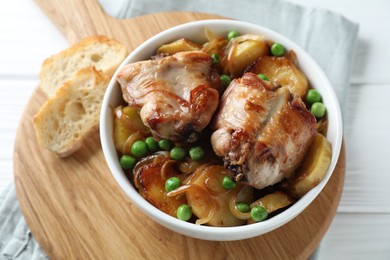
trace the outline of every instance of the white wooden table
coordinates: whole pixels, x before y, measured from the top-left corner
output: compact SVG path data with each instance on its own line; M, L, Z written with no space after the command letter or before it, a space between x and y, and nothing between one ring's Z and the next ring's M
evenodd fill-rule
M357 52L345 118L345 135L347 155L347 170L343 196L336 217L319 248L318 259L390 259L390 136L390 109L389 105L390 95L390 0L357 1L349 0L291 0L297 3L326 9L339 13L360 24L359 41L357 45ZM0 4L0 149L0 194L13 179L13 149L18 123L26 103L38 83L37 77L41 64L44 59L68 46L66 40L32 0L16 0L10 1L2 0ZM115 11L118 6L111 4L111 10ZM34 154L25 160L34 160Z

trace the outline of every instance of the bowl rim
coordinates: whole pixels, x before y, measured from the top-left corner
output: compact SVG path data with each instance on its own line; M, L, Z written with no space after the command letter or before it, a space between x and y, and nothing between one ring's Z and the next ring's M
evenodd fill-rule
M343 135L343 130L342 115L336 94L330 82L323 71L314 59L310 55L294 42L286 37L272 30L259 25L241 21L225 19L211 19L190 22L175 26L161 32L153 36L144 42L131 52L118 68L114 74L107 88L102 104L100 118L100 136L103 153L111 173L122 190L130 200L134 202L138 208L158 223L177 232L191 237L209 240L215 240L224 241L244 239L264 234L281 226L293 219L312 203L327 183L335 169L339 156L341 148ZM110 104L113 99L112 93L117 85L116 76L123 66L131 62L139 61L138 57L144 55L142 52L157 42L161 42L175 35L178 40L177 34L195 28L199 29L206 27L226 28L227 31L237 28L238 31L243 28L256 34L261 33L271 40L279 42L291 49L296 53L300 64L308 64L314 70L316 75L322 83L324 87L328 92L329 99L325 103L328 111L332 111L334 117L335 133L334 142L332 145L332 160L327 173L320 183L297 201L290 207L281 213L265 221L247 225L231 227L217 227L198 225L191 223L182 221L167 214L161 211L145 200L128 180L123 171L120 167L115 149L113 151L113 141L110 135L112 132L112 118L110 119L112 112ZM310 75L305 75L309 78Z

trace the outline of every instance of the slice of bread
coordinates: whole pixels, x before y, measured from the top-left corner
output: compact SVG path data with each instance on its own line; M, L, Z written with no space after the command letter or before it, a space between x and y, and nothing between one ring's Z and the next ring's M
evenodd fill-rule
M59 87L74 76L79 70L93 66L98 70L102 72L109 77L112 77L115 71L128 54L125 46L114 40L103 36L92 36L85 38L78 43L63 51L45 60L43 64L39 75L41 88L47 95L49 97L53 96Z
M102 100L110 79L92 67L91 68L83 69L76 73L72 79L61 86L56 92L53 97L49 98L45 104L40 109L33 119L33 123L38 141L44 147L54 152L61 158L68 156L81 147L86 138L98 130L99 118Z

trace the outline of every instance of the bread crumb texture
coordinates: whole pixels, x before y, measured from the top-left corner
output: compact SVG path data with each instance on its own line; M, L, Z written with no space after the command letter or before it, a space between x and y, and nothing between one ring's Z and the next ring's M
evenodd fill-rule
M49 58L43 63L40 74L40 88L47 94L48 99L42 106L33 119L33 123L37 139L40 145L54 152L61 158L69 156L83 145L83 141L98 130L101 105L106 89L112 76L117 68L127 55L126 48L121 44L104 36L92 36L84 39L79 43Z
M109 79L92 67L79 71L75 76L75 78L67 82L62 86L58 90L40 109L33 120L34 126L39 143L44 147L56 153L61 157L66 157L78 149L87 137L98 129L99 119L101 104Z
M59 87L64 83L72 78L79 70L93 66L98 70L109 77L112 77L117 68L128 54L125 46L116 41L103 36L92 36L83 39L78 43L63 51L45 60L42 66L39 75L40 81L40 87L47 95L49 97L53 96Z

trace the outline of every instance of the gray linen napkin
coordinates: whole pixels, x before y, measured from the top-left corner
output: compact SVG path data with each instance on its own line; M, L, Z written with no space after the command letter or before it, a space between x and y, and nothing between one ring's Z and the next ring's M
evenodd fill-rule
M99 0L103 7L108 13L117 18L128 18L156 12L173 11L188 11L212 13L235 19L254 23L267 27L286 36L295 42L308 52L317 61L331 81L338 97L343 112L345 108L353 62L358 30L358 25L337 14L324 10L305 7L279 0L263 0L259 1L247 0L235 1L231 0L120 0ZM19 208L13 183L8 188L0 197L0 259L48 259L31 234Z
M122 6L111 5L108 0L100 0L104 8L113 16L119 18L128 18L157 12L178 11L190 11L216 14L227 17L260 25L269 28L286 36L303 48L314 58L324 71L336 91L342 112L344 112L346 103L353 63L358 31L358 25L335 13L325 10L306 7L280 0L262 0L258 1L248 0L179 0L122 0Z

